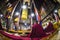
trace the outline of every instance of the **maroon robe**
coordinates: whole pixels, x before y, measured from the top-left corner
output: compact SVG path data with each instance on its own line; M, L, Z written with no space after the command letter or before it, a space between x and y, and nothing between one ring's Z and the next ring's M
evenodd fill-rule
M33 24L32 31L30 37L33 38L40 38L46 36L47 36L45 32L43 30L42 26L39 24L35 24L34 26Z
M45 30L44 31L48 33L49 32L54 32L54 30L53 25L50 21L49 24Z

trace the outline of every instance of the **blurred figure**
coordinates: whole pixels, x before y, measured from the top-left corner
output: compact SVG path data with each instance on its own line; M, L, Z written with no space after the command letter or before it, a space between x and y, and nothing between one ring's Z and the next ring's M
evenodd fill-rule
M0 21L0 30L3 30L1 23L1 18Z
M7 14L5 20L6 18L6 31L8 32L10 28L10 24L9 19Z
M50 21L49 24L47 27L46 29L45 27L45 32L50 32L54 30L53 25Z
M37 21L35 22L34 23L34 24L32 28L32 31L30 36L32 40L36 38L38 40L42 37L47 36L45 32L44 33L43 28L39 23L38 25L38 21Z
M14 22L14 23L15 28L14 26L16 32L18 30L17 23L18 22Z

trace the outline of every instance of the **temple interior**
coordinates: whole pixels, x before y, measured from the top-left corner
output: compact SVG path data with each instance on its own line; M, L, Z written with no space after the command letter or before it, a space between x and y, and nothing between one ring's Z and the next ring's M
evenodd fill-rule
M60 0L0 0L0 40L60 40Z

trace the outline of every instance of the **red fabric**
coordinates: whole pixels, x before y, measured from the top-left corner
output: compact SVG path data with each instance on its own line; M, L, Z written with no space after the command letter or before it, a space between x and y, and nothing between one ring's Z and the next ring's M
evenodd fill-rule
M40 40L40 38L31 38L31 40Z
M14 36L13 34L9 34L5 32L0 30L0 33L9 38L17 40L21 39L21 37L19 36Z
M34 38L38 38L39 36L39 38L47 36L47 35L43 30L42 26L40 24L36 24L32 27L32 31L30 37Z
M32 40L39 40L40 38L48 37L49 34L47 34L43 30L42 26L40 24L35 24L35 25L33 25L32 30L30 37L21 37L21 36L15 36L15 35L11 35L4 32L4 31L0 31L0 33L9 38L13 39L13 40L31 40L32 39ZM31 38L30 38L31 37Z
M45 30L44 31L48 33L48 32L52 32L50 33L54 32L54 30L53 25L50 21L49 24Z
M12 34L8 34L3 31L0 30L0 33L9 38L13 40L39 40L39 38L31 38L27 37L15 36Z

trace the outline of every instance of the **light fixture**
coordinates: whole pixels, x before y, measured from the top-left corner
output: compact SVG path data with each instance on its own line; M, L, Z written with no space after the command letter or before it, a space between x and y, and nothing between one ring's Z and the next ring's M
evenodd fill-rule
M23 5L22 8L25 9L28 7L25 5Z
M60 3L60 0L58 0L56 1Z
M6 0L7 3L9 0Z
M19 14L19 12L16 12L15 15L18 16Z
M34 17L34 13L31 13L31 17Z
M57 13L59 11L56 10L53 12Z
M0 14L0 18L1 17L4 15Z
M27 23L24 23L24 25L27 25Z

